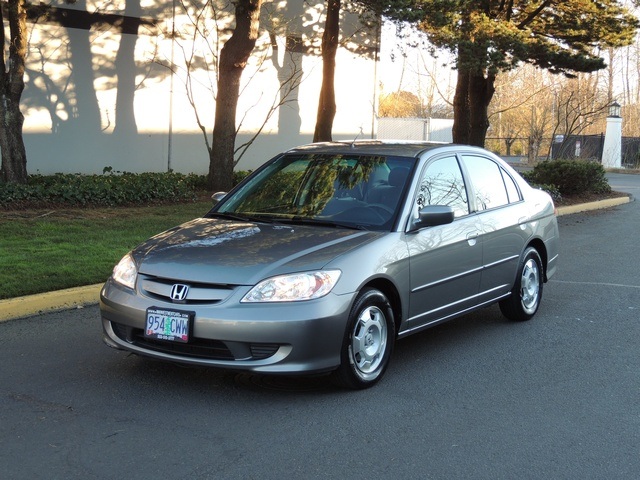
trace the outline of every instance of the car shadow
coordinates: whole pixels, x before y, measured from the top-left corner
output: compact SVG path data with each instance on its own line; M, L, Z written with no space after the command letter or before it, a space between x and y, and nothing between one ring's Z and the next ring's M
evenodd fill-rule
M335 385L329 374L307 375L277 375L216 369L163 362L155 359L119 352L121 373L120 378L130 378L133 382L152 383L160 383L166 388L202 391L239 390L288 394L332 394L351 391ZM435 364L448 358L453 350L475 346L483 343L483 338L491 338L493 330L504 328L512 323L505 320L496 306L487 308L441 324L397 341L389 370L379 385L395 383L394 374L401 373L404 378L411 378L411 370L415 369L416 373L424 371L424 365Z

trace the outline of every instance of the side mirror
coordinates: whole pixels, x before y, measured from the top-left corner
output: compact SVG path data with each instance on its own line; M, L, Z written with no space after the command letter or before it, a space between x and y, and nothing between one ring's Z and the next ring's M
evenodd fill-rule
M226 196L227 192L215 192L211 197L211 199L214 207L216 205Z
M450 206L438 205L427 205L420 210L417 219L413 219L409 231L415 231L425 227L429 227L448 224L453 222L455 215L453 210Z

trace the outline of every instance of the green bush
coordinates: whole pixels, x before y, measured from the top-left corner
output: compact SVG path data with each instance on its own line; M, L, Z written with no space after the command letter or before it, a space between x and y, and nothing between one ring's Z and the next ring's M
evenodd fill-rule
M532 184L538 185L555 186L561 195L594 194L611 193L611 188L605 176L605 170L601 164L595 162L576 160L554 160L540 163L535 166L533 170L524 174L525 179Z
M154 204L196 200L197 193L206 183L206 178L193 174L185 175L171 172L165 173L145 173L137 174L125 172L115 172L108 166L102 175L58 174L49 176L31 175L26 185L0 183L0 206L19 208L24 207L77 206L106 206Z
M534 188L539 188L537 189L543 190L549 194L555 203L562 202L562 194L558 188L558 187L552 184L537 183L531 179L531 172L523 172L522 175L527 182Z

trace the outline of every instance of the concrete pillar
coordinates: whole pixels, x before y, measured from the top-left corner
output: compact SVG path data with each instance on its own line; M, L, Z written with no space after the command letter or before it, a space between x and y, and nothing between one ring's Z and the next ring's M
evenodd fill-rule
M604 168L621 168L622 152L622 119L620 115L620 105L615 102L611 105L607 121L602 158L602 164Z

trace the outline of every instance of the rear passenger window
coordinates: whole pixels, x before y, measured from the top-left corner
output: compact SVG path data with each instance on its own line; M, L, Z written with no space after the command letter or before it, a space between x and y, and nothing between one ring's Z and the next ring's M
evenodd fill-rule
M460 167L455 156L441 158L428 165L420 181L417 202L419 208L429 205L439 205L450 206L454 211L455 217L460 217L469 213L468 197Z
M513 181L508 175L504 174L502 168L491 159L484 157L468 155L463 156L464 165L470 176L470 181L474 192L476 207L479 211L498 207L506 205L513 201L519 200L517 189Z
M509 203L514 203L519 201L522 199L520 195L519 191L512 177L503 169L501 169L502 176L507 190L508 198Z

